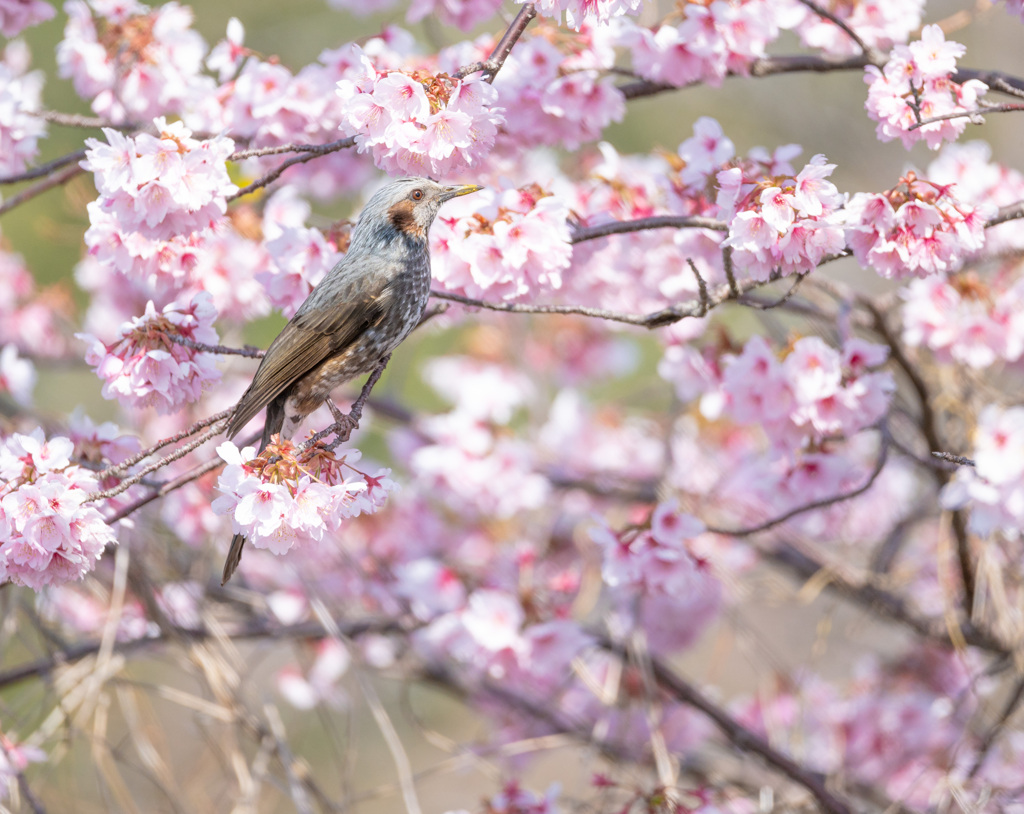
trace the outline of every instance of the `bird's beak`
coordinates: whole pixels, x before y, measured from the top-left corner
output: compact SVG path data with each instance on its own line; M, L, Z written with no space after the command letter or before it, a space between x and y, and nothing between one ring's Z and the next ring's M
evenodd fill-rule
M471 185L462 185L450 186L443 189L439 196L442 203L456 197L464 196L483 189L482 186L470 184Z

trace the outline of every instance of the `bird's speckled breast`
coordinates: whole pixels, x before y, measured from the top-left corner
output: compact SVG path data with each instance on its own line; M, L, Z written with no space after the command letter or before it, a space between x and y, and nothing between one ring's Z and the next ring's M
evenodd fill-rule
M348 348L327 360L295 383L286 405L286 414L305 416L321 405L335 388L353 378L373 370L383 357L395 349L420 321L429 298L431 278L428 253L424 250L413 255L414 259L405 263L404 267L391 284L392 295L387 309L376 324L370 327Z

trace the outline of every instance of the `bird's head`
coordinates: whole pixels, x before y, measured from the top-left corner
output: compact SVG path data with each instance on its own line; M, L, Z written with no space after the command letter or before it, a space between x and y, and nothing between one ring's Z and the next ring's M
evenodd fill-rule
M364 232L372 242L371 233L377 238L392 231L411 240L425 242L427 233L441 206L445 201L480 190L482 187L475 185L443 185L426 178L408 177L394 181L383 187L374 194L360 216L356 232ZM354 244L360 235L352 235Z

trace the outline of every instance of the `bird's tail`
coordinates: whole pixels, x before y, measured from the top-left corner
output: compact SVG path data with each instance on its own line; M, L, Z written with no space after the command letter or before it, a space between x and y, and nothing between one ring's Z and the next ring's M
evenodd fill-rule
M274 434L280 433L283 426L285 414L285 397L281 395L270 402L267 407L265 424L259 449L260 453L266 448ZM245 540L244 535L236 534L232 539L227 557L223 568L221 585L225 584L231 577L239 565Z

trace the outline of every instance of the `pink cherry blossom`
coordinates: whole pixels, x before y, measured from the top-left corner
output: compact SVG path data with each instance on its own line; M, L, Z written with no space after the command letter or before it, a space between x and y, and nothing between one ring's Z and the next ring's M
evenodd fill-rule
M189 303L172 303L158 313L150 300L143 316L134 318L121 326L115 339L108 344L91 335L81 333L78 337L89 344L86 360L104 381L103 396L109 399L116 398L128 407L155 407L159 413L174 412L184 403L198 400L205 387L220 378L220 372L214 365L214 356L175 341L170 337L177 336L187 341L216 345L219 340L212 326L217 314L205 292L193 296Z
M860 0L855 3L831 3L827 7L830 12L844 21L861 39L867 46L887 51L897 43L905 43L910 34L919 28L925 0ZM859 53L860 49L856 42L834 23L799 2L786 3L785 20L780 26L794 29L800 36L803 43L810 48L822 50L829 54L845 56Z
M551 18L560 23L564 11L567 25L571 28L578 30L586 23L606 23L615 17L626 14L637 14L642 4L642 0L543 0L535 4L538 14ZM526 0L515 0L520 3Z
M94 173L101 209L112 214L122 232L138 232L150 239L165 239L207 228L226 212L226 197L237 189L228 178L225 161L234 149L233 140L221 136L205 141L193 140L191 132L180 121L169 125L162 117L153 121L159 136L142 133L131 139L110 128L104 128L107 143L87 138L88 149L82 167Z
M302 710L311 709L320 704L336 707L342 706L348 698L342 689L337 686L351 664L351 657L345 644L335 639L324 638L315 644L312 665L305 671L305 675L294 667L286 667L277 673L278 690L295 708Z
M90 101L94 112L116 122L151 120L157 116L183 112L196 98L212 88L213 81L199 74L207 47L200 35L191 29L192 10L173 1L153 9L133 1L108 6L94 1L91 5L83 0L70 0L64 5L68 16L63 39L57 46L57 59L60 76L71 79L79 95Z
M883 277L899 278L914 275L922 278L939 272L957 270L965 259L985 246L984 209L961 202L952 186L943 186L918 177L914 172L908 172L897 187L884 194L858 193L852 197L845 210L847 240L854 255L863 267L871 267Z
M46 438L38 428L29 435L14 434L0 443L0 582L10 581L36 589L80 579L92 569L106 546L117 542L114 533L98 510L85 501L98 485L90 472L69 462L74 445L67 437Z
M1003 408L996 405L989 405L980 412L974 443L975 467L960 467L954 480L943 488L941 496L942 505L947 509L970 508L968 526L973 533L986 537L997 530L1013 539L1018 538L1024 528L1024 461L1017 454L1024 446L1024 408L1018 407Z
M244 27L238 18L232 17L227 24L226 38L217 44L210 52L206 59L206 64L209 69L218 73L220 82L225 82L236 74L243 61L251 53L243 46L244 36Z
M967 116L926 124L915 129L909 129L923 120L956 112L977 109L977 100L989 90L983 82L974 79L961 83L952 82L956 59L967 50L958 43L946 41L939 25L929 25L922 28L922 39L907 46L899 45L894 48L884 68L867 66L864 81L870 85L866 106L870 117L879 123L876 129L879 140L887 141L899 138L907 148L923 138L931 149L937 149L944 140L955 141L971 119Z
M253 448L240 449L229 441L218 447L218 453L228 464L218 478L217 489L223 494L213 501L213 512L230 517L233 533L244 535L255 548L265 548L276 554L285 554L293 548L308 549L339 530L346 519L377 510L393 485L386 476L388 469L371 476L355 466L360 457L358 451L352 450L339 457L318 444L301 451L288 441L273 442L258 456ZM376 489L380 490L380 499L362 500L366 493Z
M53 18L56 13L55 8L49 3L42 0L1 0L0 5L0 33L9 38L15 37L25 29Z
M359 152L370 151L377 166L390 173L428 174L443 177L480 162L494 142L498 126L504 122L503 110L497 106L497 93L478 73L458 80L443 72L433 73L422 70L403 71L374 68L363 52L356 47L352 67L337 84L338 95L345 102L340 126L343 132L355 137Z
M46 123L38 114L41 109L41 95L44 79L41 71L26 72L28 61L28 50L21 41L6 45L0 67L0 175L13 175L24 171L26 167L38 154L38 140L46 135ZM3 8L0 4L0 31L4 26Z

